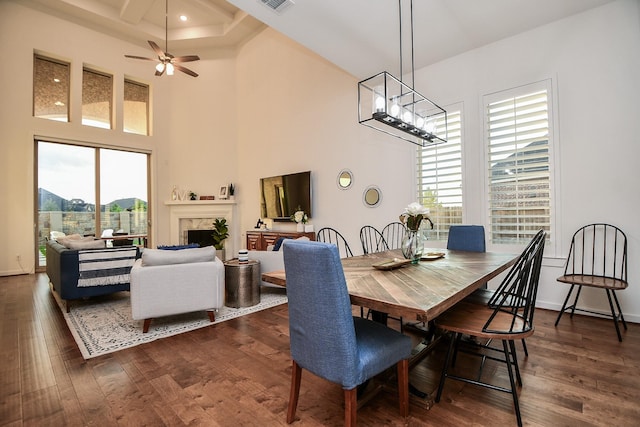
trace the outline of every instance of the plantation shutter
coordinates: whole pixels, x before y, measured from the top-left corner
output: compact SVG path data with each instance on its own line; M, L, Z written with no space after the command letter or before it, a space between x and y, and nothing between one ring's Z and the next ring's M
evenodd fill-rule
M417 183L418 195L418 202L431 210L429 216L434 224L434 228L430 234L430 239L437 240L446 240L448 236L449 225L462 223L462 117L460 107L455 111L447 110L447 135L437 135L448 140L444 143L425 147L418 147ZM442 123L437 123L437 129L444 129L444 119Z
M490 231L489 238L491 243L502 244L519 244L528 242L541 228L549 233L551 228L551 200L549 140L550 136L548 88L539 89L530 87L518 88L519 95L495 94L491 97L498 100L486 102L490 98L485 97L488 146L488 199Z

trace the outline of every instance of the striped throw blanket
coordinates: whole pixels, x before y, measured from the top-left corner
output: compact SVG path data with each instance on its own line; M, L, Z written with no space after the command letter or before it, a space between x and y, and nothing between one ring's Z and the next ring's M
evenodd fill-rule
M123 248L84 250L78 250L79 262L79 272L78 287L104 286L128 283L130 282L130 271L136 259L137 248L133 247L125 247Z

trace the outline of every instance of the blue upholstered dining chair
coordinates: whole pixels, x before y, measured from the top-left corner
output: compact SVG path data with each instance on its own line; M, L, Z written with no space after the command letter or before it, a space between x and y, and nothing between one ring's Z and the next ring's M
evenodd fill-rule
M485 233L484 227L480 225L451 225L449 229L449 233L447 245L447 249L477 252L486 252Z
M412 348L411 338L381 324L352 315L352 310L344 273L336 245L322 242L287 240L283 246L288 302L290 341L292 364L292 377L287 419L288 424L294 421L303 369L334 383L340 384L344 390L345 406L345 426L356 425L357 387L368 380L396 364L401 416L408 417L408 361Z

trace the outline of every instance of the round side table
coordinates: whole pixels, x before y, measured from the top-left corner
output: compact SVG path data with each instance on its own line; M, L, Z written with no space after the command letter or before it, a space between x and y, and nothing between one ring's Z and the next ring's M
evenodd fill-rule
M240 263L238 259L233 259L224 262L225 268L225 305L234 308L247 307L255 305L260 302L260 262L257 260L250 260L247 262Z

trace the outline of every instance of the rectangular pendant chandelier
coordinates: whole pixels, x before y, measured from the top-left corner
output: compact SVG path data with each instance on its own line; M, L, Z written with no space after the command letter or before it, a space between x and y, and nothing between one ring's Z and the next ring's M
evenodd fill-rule
M358 117L359 123L377 130L420 146L433 145L446 142L447 124L447 114L445 110L417 92L412 88L387 72L384 71L358 83Z

